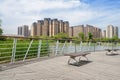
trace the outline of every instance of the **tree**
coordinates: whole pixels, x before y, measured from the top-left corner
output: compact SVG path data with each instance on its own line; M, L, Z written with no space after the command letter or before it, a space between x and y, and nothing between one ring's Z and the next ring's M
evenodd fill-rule
M0 35L2 35L3 31L1 27L1 19L0 21Z
M3 31L0 27L0 35L2 35Z
M68 38L68 35L65 33L59 33L55 35L54 38L62 38L63 39Z
M114 37L110 39L113 41L117 41L119 39L118 36L112 36Z
M91 32L89 32L88 35L88 40L92 40L93 38L93 36Z
M80 32L78 35L81 40L84 40L84 36L85 37L83 32Z

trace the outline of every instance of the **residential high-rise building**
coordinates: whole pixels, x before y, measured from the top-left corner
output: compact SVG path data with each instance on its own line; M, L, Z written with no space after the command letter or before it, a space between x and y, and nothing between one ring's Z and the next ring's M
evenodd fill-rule
M31 30L31 36L53 36L61 32L66 33L68 34L69 32L69 22L65 21L65 23L63 20L53 19L48 18L44 18L44 20L38 20L37 24L35 21L32 25Z
M100 38L102 35L101 29L93 26L91 25L86 25L85 30L85 35L87 38L89 33L91 33L93 36L93 38Z
M112 38L114 35L114 29L113 25L108 25L106 31L106 37L108 38Z
M52 23L53 29L53 33L52 31L53 35L52 36L56 35L58 32L59 25L58 24L58 20L57 19L53 19Z
M35 21L32 25L31 30L31 36L38 36L37 33L37 23Z
M93 27L93 31L94 29L93 34L94 38L101 38L102 36L102 34L101 29L97 28L98 27Z
M22 35L22 26L19 26L18 29L18 35Z
M85 27L85 36L88 37L89 32L92 33L93 37L94 36L93 32L94 30L92 25L88 25L88 23Z
M77 35L81 32L85 33L84 32L84 25L79 25L77 26L73 26L69 28L70 30L69 29L70 33L69 32L70 35L69 36L79 37L78 36L80 35Z
M102 37L106 38L113 38L114 36L118 37L118 27L116 25L115 27L112 25L108 25L106 29L106 33L105 30L103 33L107 35Z
M114 28L114 36L117 36L118 38L118 27L116 25Z
M86 25L84 28L84 25L80 25L76 26L73 26L68 29L70 29L69 32L69 36L79 37L78 36L78 34L81 32L83 32L86 38L87 36L88 38L89 31L91 34L92 32L93 38L100 38L102 36L101 29L98 28L91 25Z
M49 30L50 18L44 18L44 25L43 23L44 26L42 28L42 36L49 36Z
M22 32L22 34L27 37L28 35L29 37L29 29L28 25L24 25L22 29L23 34Z
M24 25L20 27L18 27L18 35L28 37L29 35L29 29L28 25Z
M53 36L53 26L52 23L53 25L53 20L51 20L49 24L49 36Z
M69 37L73 37L73 27L69 27Z
M37 25L37 36L42 36L42 27L44 22L42 21L44 20L38 20Z
M106 38L106 30L104 30L102 36L104 38Z
M59 25L58 32L63 32L63 27L64 29L63 24L63 20L59 20Z
M63 22L63 33L67 33L65 34L69 35L69 23L70 22L67 21Z

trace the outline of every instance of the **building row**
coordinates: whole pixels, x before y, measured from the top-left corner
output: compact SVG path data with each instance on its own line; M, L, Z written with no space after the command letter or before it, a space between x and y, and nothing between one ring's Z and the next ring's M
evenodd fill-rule
M56 19L44 18L44 20L38 20L38 21L33 23L31 29L31 36L50 36L48 37L56 35L57 34L63 32L61 33L65 33L68 34L69 32L69 22L67 21L60 20Z
M91 25L85 25L87 26L81 25L77 25L79 26L73 26L69 28L69 36L72 37L78 37L80 35L77 35L81 32L84 33L85 37L88 37L88 35L90 32L93 36L93 38L98 38L102 37L102 32L100 28L95 27Z
M109 25L108 25L106 29L106 30L103 31L103 37L106 38L113 38L114 36L118 37L118 27L117 26Z
M19 26L18 29L18 35L27 37L30 36L50 36L48 37L54 36L59 33L65 33L69 35L69 37L76 37L80 36L78 35L80 32L84 33L85 37L88 37L89 32L92 33L94 39L95 38L113 38L114 36L118 37L118 28L117 26L109 25L107 26L106 31L105 29L102 33L102 30L100 28L90 25L86 24L88 25L83 25L73 26L69 27L69 22L67 21L60 20L56 19L44 18L44 20L39 20L36 22L32 23L32 25L30 31L28 25Z

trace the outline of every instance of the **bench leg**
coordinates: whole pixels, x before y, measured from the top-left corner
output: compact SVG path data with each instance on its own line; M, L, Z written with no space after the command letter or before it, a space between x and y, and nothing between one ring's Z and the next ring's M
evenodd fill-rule
M71 56L68 61L68 64L72 64L70 62L72 58L78 65L79 62L74 58L76 57L71 58Z
M82 57L79 57L79 63L81 58Z
M106 52L106 56L108 54L107 50Z
M69 57L68 64L70 64L71 57L70 59Z
M82 56L85 57L87 60L88 62L88 58L86 56Z
M85 56L81 56L87 59L88 62L88 58ZM79 63L81 61L81 57L79 57Z

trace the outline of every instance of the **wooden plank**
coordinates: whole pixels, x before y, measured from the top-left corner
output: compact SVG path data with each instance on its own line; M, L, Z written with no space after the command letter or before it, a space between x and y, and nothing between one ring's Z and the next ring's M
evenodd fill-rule
M119 80L120 78L120 55L113 56L109 56L105 55L105 52L94 52L89 55L88 56L88 57L91 62L89 63L87 63L81 66L77 66L69 65L68 66L67 61L69 57L66 56L56 57L52 59L45 60L31 64L26 65L17 67L17 68L10 69L3 71L0 72L0 80Z

